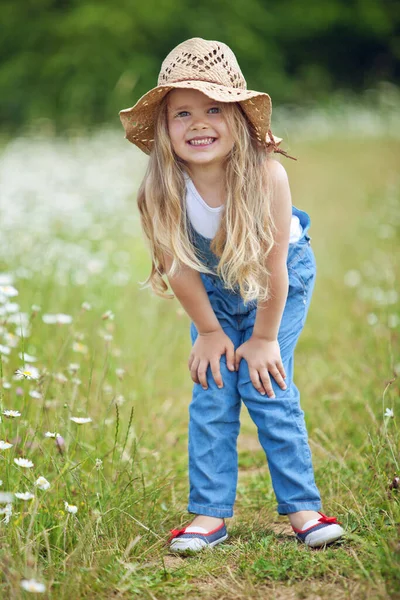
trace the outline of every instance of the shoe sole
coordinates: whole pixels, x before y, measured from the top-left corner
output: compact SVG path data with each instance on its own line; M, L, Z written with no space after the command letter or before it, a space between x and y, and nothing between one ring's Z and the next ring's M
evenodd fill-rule
M305 542L308 546L312 547L316 547L324 545L331 543L335 541L344 535L344 530L340 526L336 526L333 530L333 526L331 526L329 533L326 529L322 529L310 535L311 539Z
M206 542L200 538L195 538L189 539L179 540L179 538L170 543L169 547L171 551L176 552L182 553L187 552L197 552L202 550L206 548L211 548L224 541L229 538L229 534L228 534L210 543Z

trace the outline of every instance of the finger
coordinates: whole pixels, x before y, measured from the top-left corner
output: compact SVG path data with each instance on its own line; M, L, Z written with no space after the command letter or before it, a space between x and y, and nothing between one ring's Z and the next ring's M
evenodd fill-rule
M220 369L220 359L218 358L219 359L214 359L210 361L210 366L212 373L214 379L216 384L219 388L223 388L223 383L221 374Z
M197 375L197 371L200 360L195 358L194 359L192 362L190 370L192 379L195 383L199 383L198 377Z
M235 354L234 345L232 344L233 345L228 345L226 348L226 360L228 367L231 371L235 371Z
M269 371L274 378L277 383L282 389L286 389L287 387L286 383L284 381L280 372L276 366L275 368L273 368L269 369Z
M240 362L242 357L241 356L238 352L237 349L235 353L234 365L236 372L239 368Z
M208 388L206 374L208 366L208 361L201 361L197 370L197 375L200 383L205 390Z
M250 378L255 388L260 394L265 395L265 390L260 380L259 372L255 369L253 368L249 368L249 372Z
M277 365L278 369L280 372L283 378L286 378L286 373L282 362L280 361Z
M263 368L265 369L260 370L260 374L263 386L264 389L268 397L275 398L274 390L273 389L267 368Z
M188 367L190 371L191 369L191 367L194 359L194 355L190 355L188 361Z

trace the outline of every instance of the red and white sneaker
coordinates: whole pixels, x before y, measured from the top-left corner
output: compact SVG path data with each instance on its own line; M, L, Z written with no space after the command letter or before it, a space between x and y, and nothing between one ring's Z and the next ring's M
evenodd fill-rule
M312 519L305 523L302 529L299 529L292 526L298 540L311 547L316 547L331 543L344 535L346 533L335 517L329 517L319 511L316 511L322 516L318 519Z
M180 529L174 529L170 530L171 535L167 542L171 551L181 552L192 551L199 551L206 547L213 547L229 538L224 521L223 523L213 530L209 531L202 527L196 526L190 526Z

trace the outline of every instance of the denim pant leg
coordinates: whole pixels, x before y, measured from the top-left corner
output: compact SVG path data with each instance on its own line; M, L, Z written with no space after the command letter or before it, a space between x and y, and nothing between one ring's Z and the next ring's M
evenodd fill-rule
M300 405L300 396L299 391L293 380L294 358L294 350L305 322L315 282L316 267L313 252L310 245L306 244L288 267L289 279L289 291L278 334L281 356L286 375L287 390L282 390L271 375L270 376L275 398L261 395L256 389L250 379L247 362L243 358L240 363L238 389L252 419L257 426L259 440L266 454L274 490L278 504L277 508L278 514L286 514L303 510L321 510L321 498L315 483L311 454L303 411ZM249 315L243 335L242 344L252 336L256 313L254 309Z
M222 388L217 387L209 365L206 373L208 389L204 390L200 384L194 382L192 400L189 406L189 423L188 442L189 464L189 481L190 491L187 512L222 518L232 517L237 488L238 472L237 438L240 430L240 415L241 401L237 388L238 372L227 369L226 354L220 357L220 367L223 384ZM240 342L241 333L225 321L220 319L221 326L232 341L236 349ZM192 344L199 334L193 322L191 328Z

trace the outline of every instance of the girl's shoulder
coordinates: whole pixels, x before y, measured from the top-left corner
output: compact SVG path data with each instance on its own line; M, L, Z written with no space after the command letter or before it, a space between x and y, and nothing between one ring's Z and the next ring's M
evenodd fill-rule
M271 178L275 182L284 182L288 181L288 176L285 167L277 160L273 158L268 157L265 164L267 171Z

